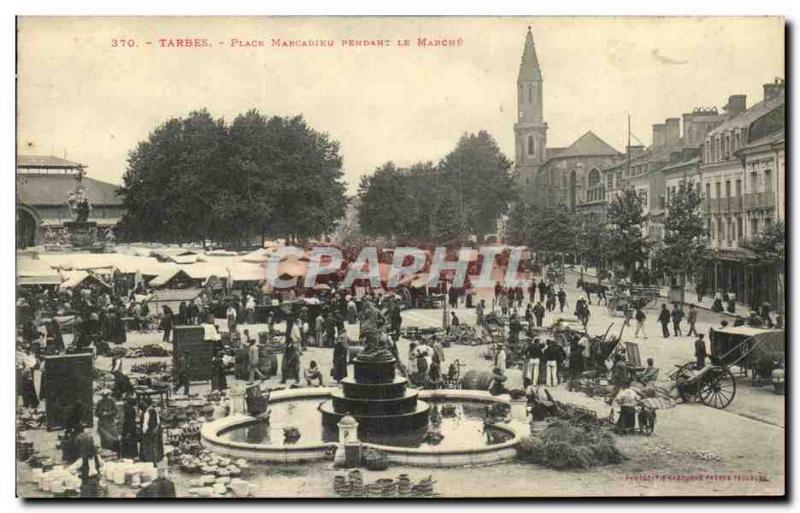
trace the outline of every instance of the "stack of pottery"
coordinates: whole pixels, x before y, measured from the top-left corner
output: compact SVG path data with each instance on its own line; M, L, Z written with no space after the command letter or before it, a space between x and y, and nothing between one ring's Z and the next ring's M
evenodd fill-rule
M348 476L351 487L352 492L352 496L363 496L365 492L363 477L358 469L356 469L349 472Z
M411 492L411 482L408 474L400 474L396 481L397 485L397 489L398 495L402 497L406 497L410 496Z

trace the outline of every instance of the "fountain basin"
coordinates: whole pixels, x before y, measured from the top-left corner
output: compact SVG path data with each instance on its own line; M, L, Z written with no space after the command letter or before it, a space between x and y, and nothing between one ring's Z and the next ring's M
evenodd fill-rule
M233 415L204 425L200 433L203 444L214 452L253 461L275 463L296 463L332 460L337 433L324 424L320 411L309 421L319 404L330 400L339 389L319 388L301 388L272 392L270 406L274 413L267 434L269 442L257 442L258 438L254 433L264 433L263 421L247 415ZM383 438L376 436L374 442L364 441L363 446L378 449L386 453L391 464L428 467L446 467L500 463L515 458L517 445L528 429L527 424L514 422L491 426L491 435L501 441L488 445L481 440L480 425L476 417L471 413L462 417L460 425L452 425L453 419L443 418L441 425L446 437L439 446L419 445L418 431L407 436L393 435ZM463 411L478 412L481 408L493 403L509 404L509 396L492 396L486 392L469 390L438 390L434 391L418 391L420 399L425 399L431 405L454 403L465 404ZM301 428L302 436L296 444L286 445L281 444L282 428L291 426ZM447 436L448 429L457 429L458 436Z

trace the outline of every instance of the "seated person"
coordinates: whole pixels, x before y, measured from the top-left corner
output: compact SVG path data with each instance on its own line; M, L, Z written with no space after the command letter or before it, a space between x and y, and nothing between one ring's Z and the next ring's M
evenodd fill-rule
M508 393L508 389L504 386L507 379L503 371L499 368L495 367L492 371L492 378L489 384L488 389L491 395L495 396L504 394Z
M653 358L647 358L647 366L643 372L639 375L638 380L641 383L645 385L655 385L658 378L659 373L659 369L654 367L654 362Z
M620 405L620 411L617 423L617 429L624 431L632 431L635 427L635 408L639 401L639 396L635 390L631 388L627 383L623 383L619 392L616 397L615 402Z
M317 381L319 386L323 386L323 379L321 371L317 365L316 361L312 360L309 365L304 371L304 376L307 386L312 386L312 381Z

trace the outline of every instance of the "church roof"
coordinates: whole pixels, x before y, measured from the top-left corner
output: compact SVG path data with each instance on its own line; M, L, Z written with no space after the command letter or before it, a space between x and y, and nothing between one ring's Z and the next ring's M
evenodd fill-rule
M69 192L74 190L76 186L75 175L49 174L18 174L17 186L20 202L29 205L62 205L66 204ZM90 178L83 177L81 184L85 189L90 203L94 205L122 205L122 200L117 194L118 186Z
M530 27L528 27L524 48L519 70L518 81L531 80L537 80L541 81L542 77L537 57L533 38Z
M591 131L588 131L580 137L571 145L562 152L555 156L559 158L570 157L593 156L616 156L621 154Z

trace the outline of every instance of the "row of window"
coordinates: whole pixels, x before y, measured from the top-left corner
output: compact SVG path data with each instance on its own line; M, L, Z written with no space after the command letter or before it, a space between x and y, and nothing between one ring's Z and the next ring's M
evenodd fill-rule
M730 159L741 147L741 143L743 139L742 132L738 129L734 132L727 132L720 134L708 139L705 143L704 148L704 162L709 163Z
M715 221L711 219L707 219L707 230L712 241L716 241L721 244L724 243L733 243L744 237L743 225L744 223L742 216L735 216L735 218L727 220L723 218L719 218ZM754 235L758 232L760 224L760 219L753 216L750 220L750 235ZM765 228L769 226L772 221L770 217L766 217L763 224Z

